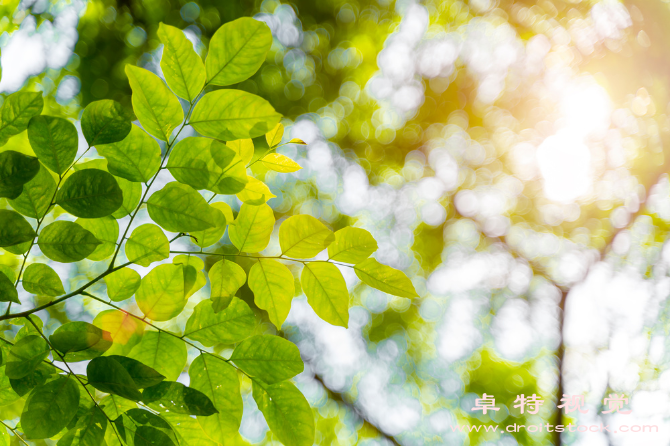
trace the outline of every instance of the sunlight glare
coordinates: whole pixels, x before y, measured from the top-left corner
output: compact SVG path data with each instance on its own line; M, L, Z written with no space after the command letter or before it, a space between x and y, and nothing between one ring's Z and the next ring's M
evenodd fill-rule
M538 162L544 182L544 190L546 197L557 202L570 203L587 193L591 187L592 181L590 174L591 166L591 154L583 140L574 132L563 130L557 134L549 137L539 146L537 153Z
M567 128L574 132L587 136L601 132L607 129L610 124L610 118L612 111L612 106L611 101L605 89L593 81L584 81L579 84L569 87L561 99L561 110L562 114L566 120Z

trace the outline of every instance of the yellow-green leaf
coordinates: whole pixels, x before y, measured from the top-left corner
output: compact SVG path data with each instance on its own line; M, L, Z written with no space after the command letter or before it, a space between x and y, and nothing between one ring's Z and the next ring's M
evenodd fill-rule
M287 218L281 225L279 231L279 241L282 251L282 255L297 258L312 258L328 247L334 239L333 232L315 218L309 215L297 215Z
M213 310L211 301L207 300L200 302L195 308L186 325L184 336L201 343L206 346L213 346L219 343L236 343L248 337L252 334L255 324L255 317L253 312L245 302L235 296L227 308L217 313Z
M198 231L219 226L224 218L220 211L211 207L199 193L191 187L177 182L170 182L162 189L154 193L147 202L148 211L151 218L167 231L176 232L187 232Z
M236 195L239 200L250 205L257 205L265 203L277 195L272 194L267 185L261 181L253 177L248 177L248 181L244 189Z
M330 324L346 327L348 326L349 312L349 296L345 280L338 268L334 264L326 262L314 262L305 264L301 276L301 285L310 305L314 310L317 315Z
M118 302L129 298L136 292L140 285L141 279L139 273L129 268L122 268L106 276L104 280L107 286L107 296L113 301Z
M102 260L110 256L114 253L119 235L119 226L117 220L110 216L100 218L88 219L79 218L75 222L85 229L91 232L102 244L97 247L87 258L96 261Z
M161 149L155 139L150 136L138 126L132 124L132 129L126 138L118 142L98 146L97 149L99 154L107 159L109 172L116 176L135 182L147 182L153 177L160 167L161 159Z
M129 261L145 267L149 266L151 263L165 259L169 257L169 242L164 232L158 226L148 223L134 229L125 246L126 255Z
M368 231L364 229L352 227L346 227L337 231L334 234L335 239L328 247L329 258L333 260L354 264L361 262L368 258L371 254L377 250L378 246L376 241Z
M272 384L292 378L304 370L304 365L299 350L295 344L276 335L256 335L241 342L233 352L230 359L242 370L247 374L269 384Z
M262 158L262 162L265 167L271 170L282 173L288 173L297 171L303 168L299 164L284 155L279 154L275 153L270 153Z
M271 322L280 330L282 325L288 316L295 291L294 279L289 269L283 264L275 260L269 259L261 259L259 262L253 265L249 273L249 287L254 294L254 300L257 306L267 312Z
M279 122L272 130L265 135L266 141L271 149L281 142L284 132L284 126Z
M214 202L210 206L222 212L225 218L222 220L214 227L200 231L195 231L190 233L192 242L202 248L210 246L218 242L223 237L227 224L233 223L234 219L232 210L228 204L223 202Z
M180 375L186 365L187 359L187 352L186 345L182 340L168 334L157 331L146 331L141 340L129 353L128 357L139 361L163 375L167 380L172 381L176 380Z
M242 159L245 166L250 162L253 157L254 153L254 145L252 139L238 139L240 140L229 141L225 144L229 147L235 151L240 157Z
M261 386L256 382L252 383L253 396L260 410L263 414L273 434L286 446L310 446L314 443L315 431L314 415L308 402L297 388L291 382L282 382L271 385Z
M61 279L58 275L52 268L45 264L37 263L33 263L26 268L22 279L22 283L25 290L30 293L38 295L56 297L65 294Z
M147 70L127 64L125 69L132 91L132 103L134 111L143 127L150 135L167 142L173 130L183 121L184 115L178 99L165 85L159 77Z
M211 293L210 298L212 302L212 307L215 312L220 312L229 306L235 294L239 288L243 286L247 278L245 271L237 264L224 259L215 263L209 271L209 276L211 284Z
M264 204L257 206L245 204L242 205L234 226L229 227L229 236L233 244L237 247L240 252L248 252L252 253L262 251L268 245L274 226L275 220L273 211L268 205Z
M160 22L157 34L164 46L160 65L167 84L173 90L175 94L185 99L189 102L193 102L204 86L206 74L202 60L195 51L191 42L187 39L182 30Z
M156 321L164 321L169 320L181 313L187 301L184 291L184 269L182 265L166 264L162 264L157 266L144 277L139 288L136 293L136 301L138 306L144 315L149 319Z
M354 266L355 273L363 282L372 287L382 291L396 296L408 298L419 297L411 281L403 272L382 264L372 257Z
M63 263L77 262L89 256L102 243L92 233L76 223L68 221L56 221L45 227L40 233L37 242L44 255L50 259Z

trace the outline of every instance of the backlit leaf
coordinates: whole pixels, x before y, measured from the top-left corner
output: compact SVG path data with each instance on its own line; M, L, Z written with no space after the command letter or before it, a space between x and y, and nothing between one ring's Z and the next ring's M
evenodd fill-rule
M19 91L6 97L0 109L0 146L4 145L9 138L22 132L27 128L29 122L32 117L41 114L44 104L42 96L43 92L27 92Z
M165 259L169 257L169 242L164 232L157 226L153 224L147 223L134 229L125 246L125 252L129 261L145 267L149 266L151 263Z
M50 351L49 347L45 340L40 335L28 335L17 342L10 348L6 364L5 374L12 379L16 379L21 378L27 375L31 372L49 355Z
M233 150L239 155L243 162L245 166L250 163L253 157L254 153L254 144L252 139L242 139L231 141L226 142L226 145Z
M347 327L349 318L349 296L345 280L338 268L334 264L325 262L314 262L305 264L301 276L301 283L303 291L307 297L308 302L318 316L333 325Z
M31 294L56 297L65 294L61 279L55 271L49 266L45 264L33 263L26 268L23 275L22 282L24 289Z
M180 446L218 446L218 443L210 440L198 421L198 420L188 415L171 412L162 413L162 417L169 422L173 429L179 437Z
M5 197L11 199L15 199L19 197L22 191L22 186L36 176L40 169L40 163L37 158L30 156L11 150L0 152L0 197Z
M111 216L118 219L132 213L140 202L142 193L142 185L139 183L129 181L119 177L115 177L123 195L123 200L122 204Z
M26 400L20 420L22 429L28 439L45 439L53 436L66 427L76 414L79 404L80 392L74 378L68 375L60 377L34 389Z
M362 262L377 250L378 246L376 241L368 231L364 229L352 227L346 227L337 231L334 234L335 239L328 247L329 258L333 260L354 264Z
M0 247L4 248L21 244L26 242L30 242L36 235L36 234L31 225L19 214L13 210L0 209Z
M84 110L81 120L82 133L90 146L96 146L100 144L108 144L123 140L131 130L131 123L134 118L132 114L116 101L106 99L89 103Z
M75 427L71 429L58 441L57 446L98 446L102 444L107 426L107 419L105 413L96 406L93 406L82 416L78 419Z
M212 402L205 394L200 391L177 382L171 382L165 381L157 385L146 388L142 394L142 401L154 410L201 416L209 416L218 413Z
M191 241L201 248L204 248L212 245L218 242L223 237L227 224L232 223L234 220L232 210L228 204L223 202L214 202L210 206L222 212L225 218L219 221L218 225L214 227L200 231L195 231L190 233L195 239L191 238Z
M300 352L296 345L278 336L270 335L257 335L242 341L235 349L230 359L241 369L250 376L257 378L268 384L272 384L292 378L304 370L304 365L300 356Z
M86 169L77 171L70 175L61 187L56 197L56 203L73 215L84 218L98 218L110 215L120 207L123 202L122 192L115 178L108 172L98 169Z
M314 415L308 402L297 388L291 382L284 382L262 387L255 381L252 386L254 399L273 433L285 446L309 446L314 443L315 431Z
M118 302L129 298L136 292L140 285L141 279L139 273L129 268L122 268L106 276L104 280L107 286L107 296L113 301Z
M164 46L160 65L167 84L176 94L189 102L193 101L204 87L206 74L202 60L195 51L192 44L186 37L182 30L160 22L157 34Z
M276 197L265 183L253 177L248 177L248 181L243 191L239 192L237 196L239 200L247 204L254 205L259 205L265 203L272 198Z
M418 296L412 283L408 277L403 272L382 264L372 257L355 265L354 268L356 274L363 282L372 287L382 291L396 296L408 298L413 298Z
M298 171L303 168L299 164L284 155L279 154L275 153L270 153L262 158L262 162L265 167L271 170L282 173L286 173Z
M111 215L106 217L91 219L86 219L78 218L75 222L85 229L91 232L102 244L97 247L87 258L96 261L102 260L109 257L114 253L119 235L119 226L117 221Z
M249 288L254 292L254 300L257 306L267 312L271 322L280 330L291 308L291 302L295 293L294 279L289 269L283 264L275 260L269 259L263 259L253 265L249 273Z
M274 227L275 220L273 210L266 204L262 204L258 206L243 204L235 221L235 225L229 227L229 236L234 246L241 252L246 252L253 253L261 251L267 247Z
M15 289L13 281L10 280L5 273L0 271L0 301L5 302L11 302L20 303L17 290Z
M109 172L114 175L135 182L147 182L153 177L160 167L161 161L161 149L157 142L143 130L136 125L132 125L132 129L126 138L113 144L98 145L97 149L99 154L107 159Z
M226 23L215 32L211 40L206 62L207 82L216 85L231 85L242 81L252 76L261 66L272 43L272 35L267 25L263 22L247 17L243 17Z
M155 321L164 321L169 320L178 315L183 309L187 301L184 294L184 269L181 265L167 264L162 264L157 266L144 277L139 288L136 293L136 301L138 306L144 315L148 318Z
M65 263L80 261L87 257L102 243L93 234L76 223L68 221L56 221L47 226L41 231L37 242L44 255L50 259L60 262Z
M89 384L101 392L114 394L133 401L137 401L141 400L141 394L137 385L127 370L112 356L102 356L92 359L87 366L86 373Z
M209 271L209 276L211 284L211 293L210 298L212 302L212 307L215 312L220 312L229 306L235 294L239 288L243 286L247 278L245 271L237 264L224 259L219 261L213 265Z
M132 349L128 356L139 361L155 370L165 377L168 381L173 381L177 379L185 367L187 360L187 353L186 344L181 340L167 334L156 331L147 331L142 338L141 342Z
M78 148L78 134L74 125L66 119L58 117L40 115L32 118L28 125L27 132L31 147L41 162L52 171L60 175L66 171L75 159Z
M279 122L275 127L266 134L265 137L269 147L272 148L280 143L284 134L284 126Z
M29 181L23 185L21 194L15 199L9 201L10 206L23 215L33 218L42 218L47 210L56 191L56 183L46 167L40 166L39 173Z
M111 355L107 357L114 359L122 365L132 378L136 385L140 389L156 385L164 380L165 376L138 360L128 357L116 355Z
M97 314L92 323L97 326L110 333L114 344L109 350L108 354L126 355L140 340L146 325L124 312L117 310L106 310Z
M122 438L125 445L134 446L175 446L179 444L175 434L170 425L161 417L146 410L138 409L130 409L115 421L115 426L120 437Z
M255 322L255 317L253 312L245 302L235 296L227 308L217 313L213 310L211 301L205 300L196 305L193 313L186 323L184 336L199 342L208 347L221 343L236 343L250 336L254 330Z
M205 94L194 108L189 122L194 129L203 135L226 141L236 140L246 138L252 138L263 135L274 127L281 117L265 99L245 91L229 89L222 89Z
M22 378L16 379L9 379L10 386L16 393L17 395L24 396L30 392L33 389L44 384L49 380L57 378L55 375L57 370L54 367L42 362L31 372ZM4 404L5 402L2 396L3 391L0 389L0 403Z
M279 241L282 251L282 255L297 258L312 258L325 249L331 244L334 239L333 232L315 218L309 215L295 215L285 220L281 225L279 231Z
M61 325L50 337L50 341L52 346L63 354L71 352L76 352L98 346L98 350L106 351L112 344L111 335L98 327L83 321L73 321Z
M176 232L185 232L198 231L218 226L224 218L221 212L211 207L199 193L190 186L171 181L162 189L154 193L148 200L148 211L151 218L167 231Z
M101 400L99 404L103 410L106 415L112 420L116 419L123 413L130 409L137 408L137 404L134 402L118 396L116 395L108 395Z
M198 421L209 438L217 442L224 443L229 440L231 436L237 432L240 426L243 410L243 404L240 389L240 385L236 370L221 359L208 354L201 354L192 363L189 369L190 386L206 395L212 402L218 413L207 417L197 416Z
M134 111L142 126L150 135L167 142L172 132L183 120L183 111L177 97L168 89L160 78L148 70L127 64L125 69L132 91L132 102Z

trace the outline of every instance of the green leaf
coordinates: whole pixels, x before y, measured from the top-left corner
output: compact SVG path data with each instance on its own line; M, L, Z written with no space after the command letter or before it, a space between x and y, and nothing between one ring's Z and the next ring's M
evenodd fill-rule
M111 347L112 341L110 333L103 330L89 323L82 321L73 321L61 325L50 337L51 345L56 349L62 353L76 352L88 349L94 347L103 352Z
M152 368L171 381L177 380L187 363L187 351L185 343L179 339L164 333L157 331L147 331L142 338L141 342L132 349L128 356L143 363L147 366Z
M219 221L218 225L214 227L200 231L195 231L190 233L195 239L191 238L192 242L202 248L210 246L218 242L223 236L225 232L226 225L234 221L232 210L229 205L223 202L216 202L209 205L213 208L217 209L222 212L225 218Z
M98 169L87 169L74 172L69 176L57 194L55 202L71 214L83 218L98 218L110 215L120 207L123 202L122 192L115 178L108 172Z
M115 251L117 242L119 235L119 226L117 220L110 216L93 219L86 219L78 218L75 222L85 229L91 232L102 244L97 247L87 258L96 261L102 260L111 256Z
M164 232L158 226L148 223L135 228L126 243L125 248L126 255L129 261L145 267L149 266L151 263L165 259L169 257L169 242Z
M128 357L116 355L111 355L107 357L114 359L123 366L132 378L136 385L140 389L156 385L165 379L165 376L154 369L135 359Z
M54 376L56 369L52 366L48 365L44 363L40 363L34 370L24 377L17 379L9 379L10 386L16 393L17 395L24 396L34 388L43 385L49 380L57 378ZM4 403L4 402L0 396L0 403Z
M16 342L10 349L6 364L5 374L11 379L18 379L27 375L31 372L49 355L50 351L49 347L45 340L40 336L36 335L29 335Z
M215 32L210 42L209 52L206 60L207 84L227 86L240 82L249 78L260 68L272 43L272 35L268 26L264 23L248 17L243 17L236 20L226 23Z
M134 345L136 345L140 340L145 328L145 324L137 320L125 312L117 310L106 310L97 314L92 323L106 331L110 332L114 344L107 353L109 355L127 355Z
M309 404L300 391L291 382L283 382L264 387L260 386L257 382L252 382L253 397L273 433L285 446L310 446L314 443L315 431L314 415Z
M133 401L137 401L141 400L141 394L134 380L125 368L112 356L103 356L92 359L87 366L86 373L90 385L102 392L118 395L122 397Z
M183 121L184 115L178 99L165 85L159 77L147 70L127 64L125 69L132 91L132 100L133 108L143 128L151 135L167 142L173 130Z
M167 231L176 232L187 232L198 231L219 226L224 218L220 211L211 207L199 193L190 186L171 181L162 189L154 193L149 199L147 203L149 215L153 220Z
M104 280L107 286L107 294L111 301L117 302L125 300L131 297L136 292L140 285L141 279L139 273L129 268L122 268L106 276Z
M40 219L44 216L48 209L57 188L56 182L46 167L40 165L39 171L35 177L23 185L21 194L16 198L9 201L10 206L20 213L28 217Z
M0 247L7 248L5 247L15 246L23 243L32 241L36 234L31 225L21 215L14 211L4 209L0 209Z
M40 161L47 167L54 172L60 175L64 173L70 166L75 159L78 148L78 134L74 125L66 119L52 116L39 115L32 118L28 125L27 131L30 144Z
M272 384L292 378L304 370L304 365L300 356L300 352L296 345L280 337L272 335L256 335L241 342L235 349L230 359L242 370L250 376L257 378L268 384Z
M26 268L22 279L22 283L25 290L32 294L55 297L65 294L61 279L55 271L49 266L45 264L33 263Z
M206 285L207 279L205 275L202 271L204 267L204 262L196 256L184 255L178 255L173 260L173 264L181 264L184 268L184 286L185 296L187 299L200 289Z
M105 432L107 428L107 419L105 413L96 406L94 406L77 420L75 427L71 429L58 441L57 446L100 446L104 438Z
M268 101L258 96L244 91L229 89L222 89L208 93L202 97L193 110L189 123L200 134L225 141L262 136L275 126L281 117Z
M99 100L88 104L82 115L81 122L82 133L87 141L89 146L95 146L99 144L109 144L123 140L131 130L131 122L135 119L133 115L117 102L112 100Z
M276 197L265 183L253 177L248 177L248 181L243 191L240 192L236 195L239 200L247 204L256 205L264 204L272 198Z
M245 166L250 163L253 157L255 149L252 139L246 138L248 139L242 139L231 141L226 142L226 145L233 150L239 155L243 162Z
M307 297L308 302L318 316L330 324L347 327L349 318L349 296L345 280L338 268L334 264L325 262L314 262L305 264L301 276L301 283L303 291Z
M135 409L130 409L115 420L115 424L117 431L125 444L131 446L175 446L179 444L174 432L169 424L161 417L146 410L137 408Z
M20 304L17 291L13 283L4 273L0 271L0 301L5 302L12 302Z
M126 138L115 143L101 145L97 147L98 153L107 159L109 172L114 175L135 182L142 182L147 183L156 173L160 167L161 161L161 150L156 140L136 125L132 125L132 129Z
M249 287L254 294L254 300L257 306L267 312L271 322L280 330L282 325L288 316L295 291L294 278L289 269L283 264L275 260L268 259L264 259L253 265L249 273Z
M40 169L40 163L37 158L30 156L11 150L0 152L0 190L0 197L5 197L11 199L15 199L19 197L23 190L21 186L28 182L36 176Z
M300 165L291 159L283 155L275 153L270 153L262 158L262 163L265 167L269 169L277 172L284 173L294 172L303 169Z
M177 382L169 382L165 381L155 386L147 388L142 392L142 401L154 410L201 416L208 416L218 413L210 399L203 393L197 390Z
M269 148L272 148L278 145L281 141L283 137L284 133L284 127L280 122L276 126L265 135L265 138Z
M32 117L41 114L44 104L42 96L42 92L25 92L19 91L6 97L0 110L0 146L4 145L9 138L22 132L27 128L29 122Z
M403 272L382 264L373 258L368 259L355 265L354 270L359 279L368 285L382 291L396 296L408 298L413 298L418 296L412 283L408 277Z
M28 439L43 439L52 437L66 427L76 414L79 404L80 392L74 378L67 374L34 389L27 399L22 412L20 421L22 429Z
M220 444L211 440L210 440L198 421L197 419L184 414L180 414L172 412L162 413L163 418L168 421L179 438L179 444L182 446L217 446Z
M4 372L6 367L0 367L0 406L5 406L14 402L20 399L24 395L19 396L19 395L12 387L10 378L6 376ZM31 389L27 389L26 392Z
M184 336L199 342L208 347L221 343L236 343L250 336L255 328L255 317L253 312L245 302L235 296L227 308L217 313L213 310L211 301L205 300L196 305L193 313L186 323Z
M77 223L66 221L56 221L47 226L41 231L37 242L44 255L50 259L63 263L68 263L80 261L87 257L102 243L89 231L83 228Z
M144 315L149 319L156 321L164 321L169 320L180 314L187 302L184 290L184 269L182 265L166 264L161 264L156 267L143 278L140 286L136 293L136 303Z
M252 253L259 252L266 248L269 242L274 226L275 220L273 210L266 204L262 204L258 206L243 204L238 215L234 225L229 227L229 236L233 244L241 252L247 252Z
M240 174L238 166L242 164L239 158L235 159L236 153L222 142L206 138L194 137L188 137L178 142L170 154L167 167L176 180L199 190L206 189L216 193L227 194L229 190L231 178L235 178L243 175L246 179L246 170L242 168L243 174Z
M287 218L281 225L279 231L279 241L282 251L282 255L297 258L312 258L328 247L334 239L334 235L332 231L315 218L309 215L298 215Z
M110 394L102 399L99 404L102 409L107 416L112 420L116 420L121 414L133 408L137 408L137 404L134 402L118 396Z
M189 102L193 102L204 87L206 77L204 64L194 49L192 44L180 29L161 23L157 34L164 46L160 65L167 84L176 94Z
M119 219L132 213L137 207L141 199L142 191L142 187L140 183L132 182L119 177L115 177L123 195L123 200L122 204L112 215L113 218Z
M247 278L245 271L238 264L224 259L217 262L212 266L208 274L211 282L211 292L210 296L213 310L218 313L228 307L239 288L243 286Z
M329 259L354 264L362 262L377 250L378 246L376 241L368 231L364 229L352 227L346 227L335 232L334 236L335 240L328 247Z
M243 403L240 391L240 385L236 369L219 358L203 353L192 362L189 371L190 383L191 387L204 393L212 402L218 413L207 417L197 416L198 421L209 438L220 443L226 443L239 429L243 411Z

